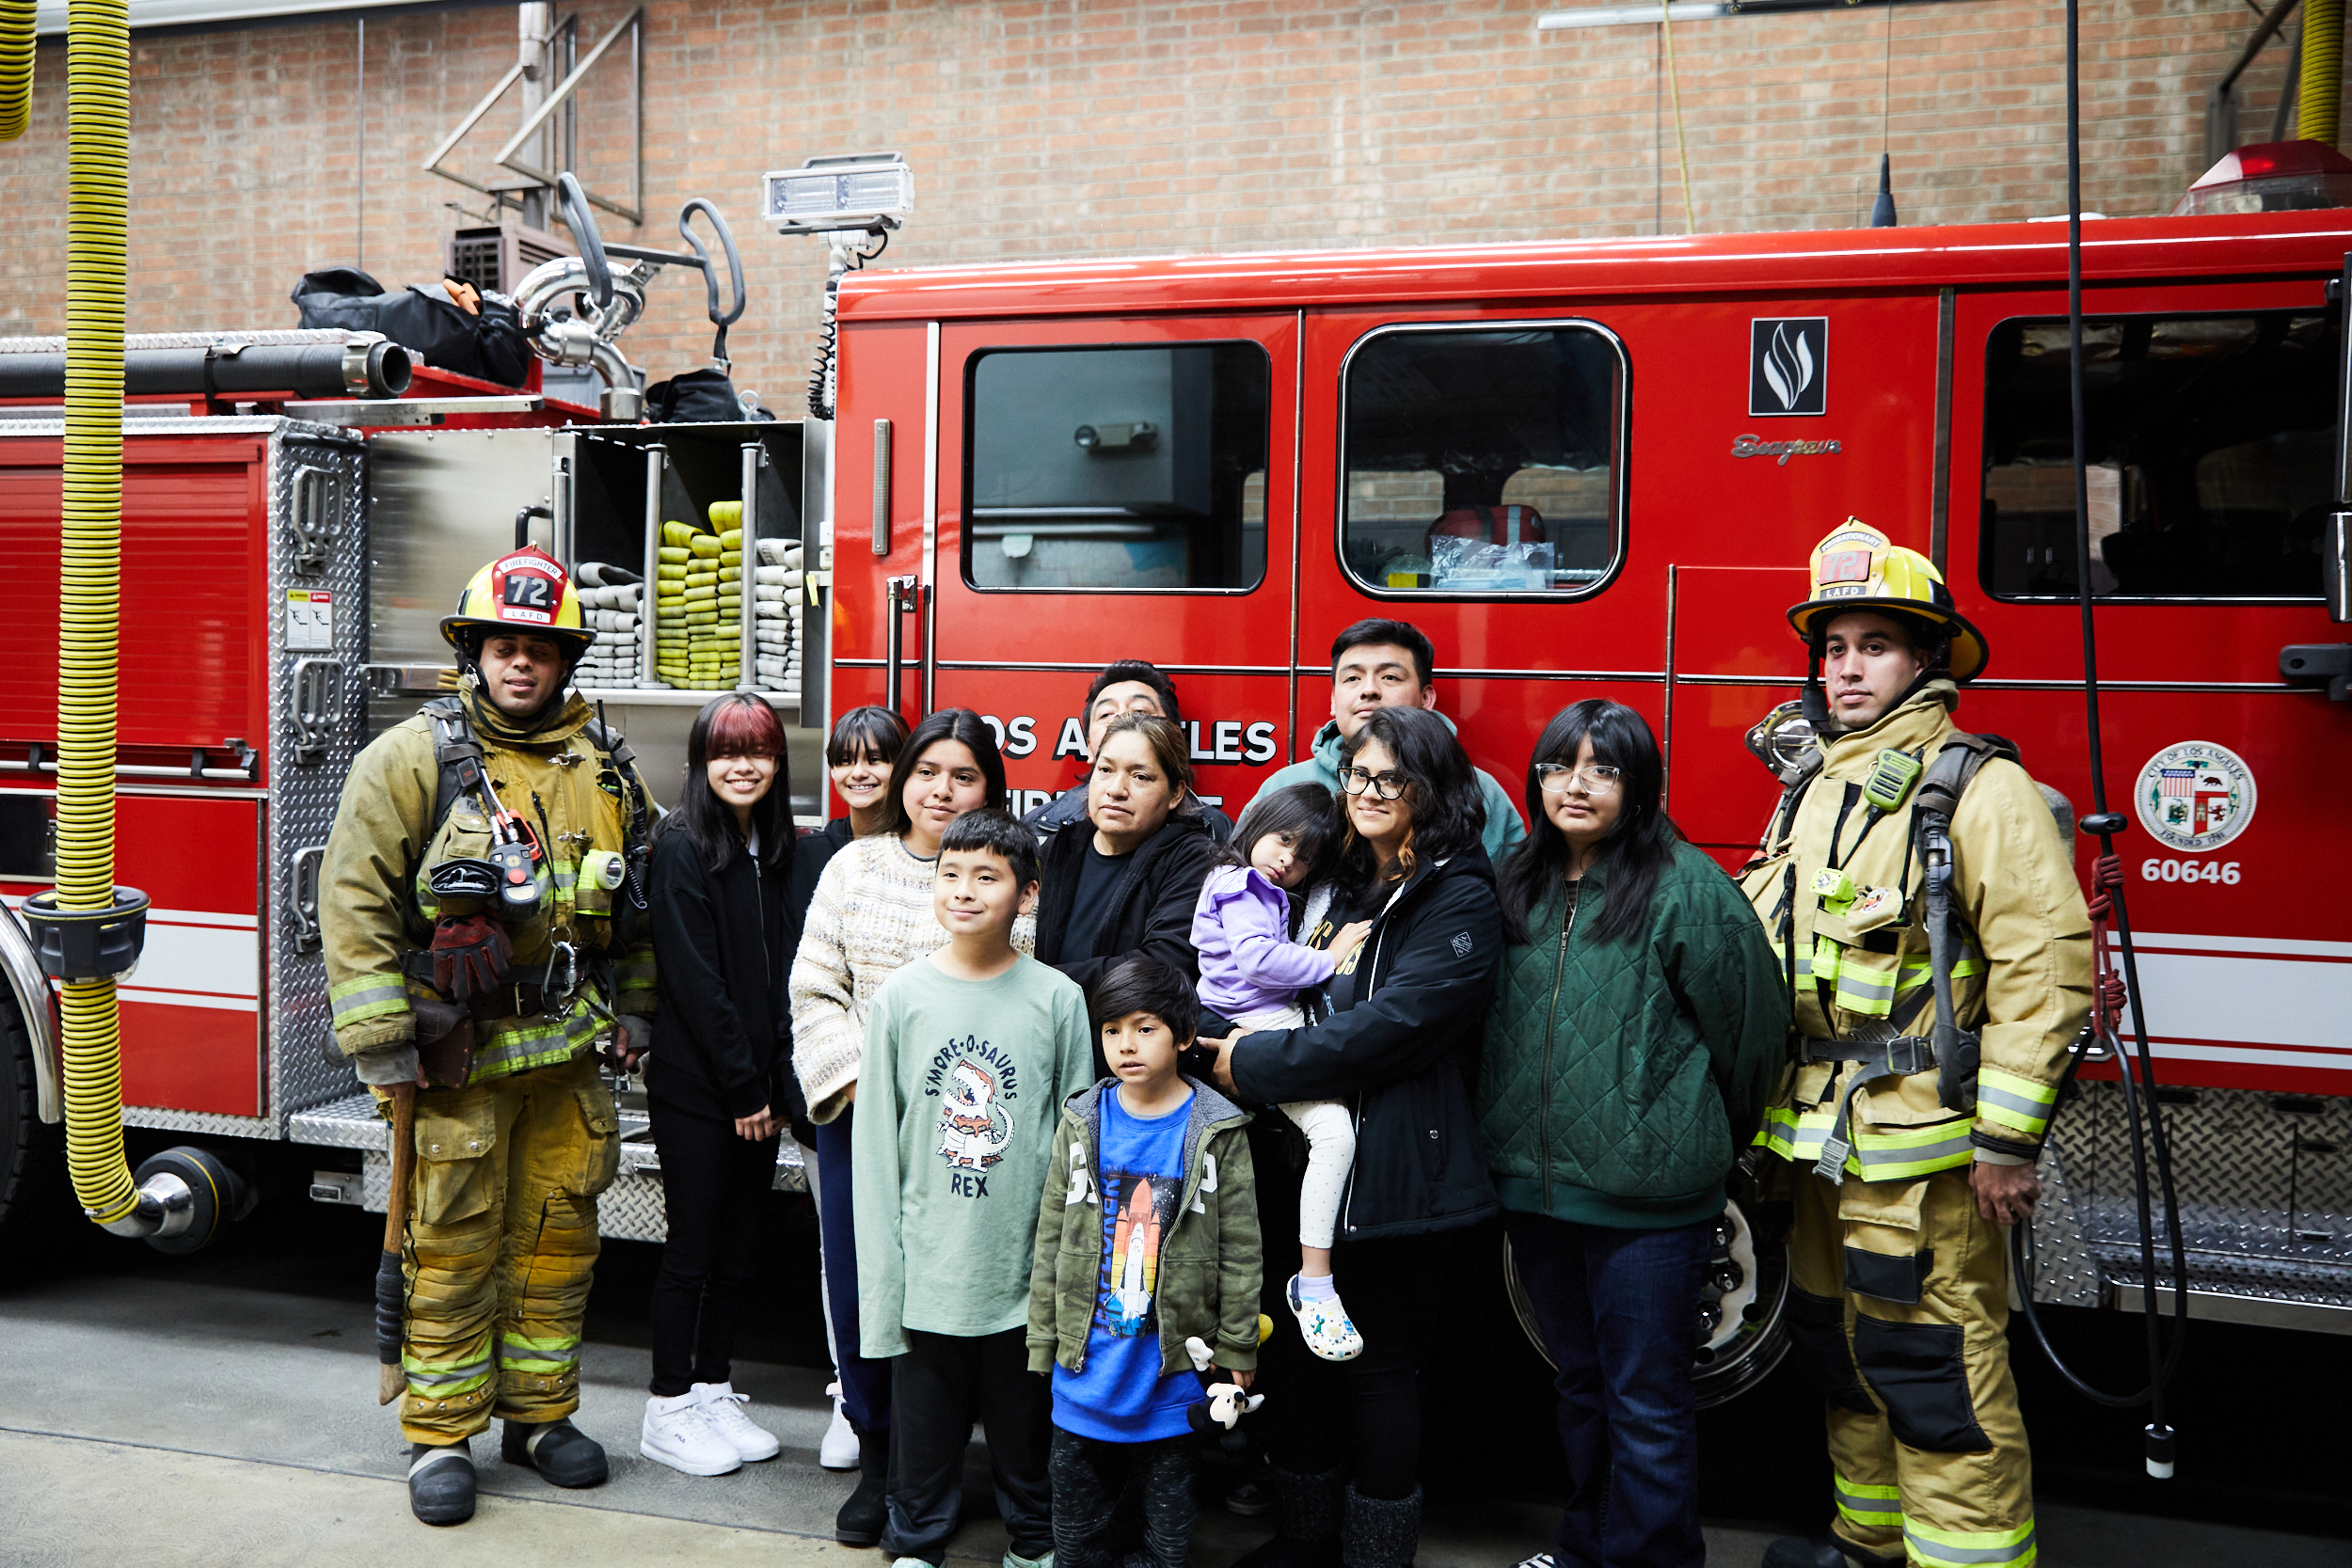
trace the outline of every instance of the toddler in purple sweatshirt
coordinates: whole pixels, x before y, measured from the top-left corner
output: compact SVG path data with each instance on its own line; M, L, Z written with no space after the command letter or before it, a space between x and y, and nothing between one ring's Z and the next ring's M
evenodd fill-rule
M1321 988L1363 942L1371 922L1353 923L1329 933L1328 946L1317 947L1290 941L1290 892L1319 880L1340 825L1333 797L1318 784L1286 787L1251 804L1236 829L1228 862L1210 871L1196 907L1191 934L1200 962L1199 993L1203 1004L1246 1029L1288 1029L1306 1022L1299 993ZM1310 1152L1300 1196L1301 1266L1285 1291L1310 1347L1326 1360L1346 1360L1361 1354L1362 1342L1332 1286L1330 1256L1340 1208L1356 1150L1352 1118L1341 1101L1285 1102L1280 1108L1305 1134Z

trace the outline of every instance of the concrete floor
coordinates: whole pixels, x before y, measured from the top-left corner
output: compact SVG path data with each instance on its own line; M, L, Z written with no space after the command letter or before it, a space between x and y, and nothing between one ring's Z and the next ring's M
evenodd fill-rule
M6 1568L369 1564L537 1565L754 1562L886 1568L877 1556L833 1544L829 1523L852 1479L818 1468L814 1453L828 1415L819 1374L801 1368L739 1363L737 1386L752 1395L751 1414L785 1441L780 1458L717 1480L691 1479L641 1459L634 1450L645 1367L642 1350L592 1343L584 1358L581 1427L609 1446L613 1479L600 1490L564 1493L497 1461L495 1436L475 1442L484 1497L477 1519L463 1528L429 1532L407 1514L405 1455L390 1412L376 1407L371 1326L363 1306L232 1285L112 1276L25 1281L0 1295L0 1561ZM2352 1557L2345 1544L2046 1505L2041 1517L2042 1562L2055 1568L2343 1567ZM1549 1539L1547 1509L1495 1501L1433 1509L1419 1562L1425 1568L1507 1568ZM1200 1568L1222 1568L1263 1536L1263 1525L1206 1508L1196 1545ZM1736 1528L1709 1527L1711 1560L1737 1568L1756 1563L1767 1535ZM1006 1545L1001 1527L990 1520L970 1523L954 1544L953 1561L994 1564ZM967 1496L987 1496L979 1473Z

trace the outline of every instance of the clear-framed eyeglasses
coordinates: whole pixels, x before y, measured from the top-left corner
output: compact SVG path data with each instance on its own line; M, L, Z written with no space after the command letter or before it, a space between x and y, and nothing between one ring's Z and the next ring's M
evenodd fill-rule
M1369 791L1383 800L1395 800L1404 794L1408 784L1406 778L1397 771L1390 770L1375 775L1357 767L1339 769L1339 782L1343 792L1351 796L1361 796Z
M1620 785L1623 771L1613 765L1592 764L1580 768L1562 764L1547 763L1537 765L1535 771L1540 788L1548 794L1565 796L1580 788L1593 796L1613 793Z

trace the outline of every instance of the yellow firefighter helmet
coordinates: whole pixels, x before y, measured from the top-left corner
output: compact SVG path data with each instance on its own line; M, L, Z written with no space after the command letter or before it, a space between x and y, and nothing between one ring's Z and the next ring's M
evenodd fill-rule
M1983 671L1990 655L1983 634L1957 610L1942 575L1923 554L1893 544L1885 534L1851 516L1819 543L1810 560L1811 596L1788 610L1788 620L1801 637L1813 643L1819 631L1838 615L1859 611L1885 614L1900 622L1907 617L1950 638L1949 673L1956 681L1966 682Z
M578 594L558 561L534 546L526 546L498 558L482 568L468 584L453 613L440 622L441 634L453 649L469 659L477 657L482 638L501 633L538 635L559 645L567 660L575 662L592 646L593 634L584 629Z

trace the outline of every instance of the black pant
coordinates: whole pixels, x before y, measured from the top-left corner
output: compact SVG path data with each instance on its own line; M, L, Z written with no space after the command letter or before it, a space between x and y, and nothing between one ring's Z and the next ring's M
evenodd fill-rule
M648 1390L658 1398L687 1394L692 1384L730 1382L730 1361L739 1318L741 1290L753 1272L765 1195L773 1187L779 1139L774 1136L755 1143L739 1137L732 1126L671 1108L655 1100L649 1103L651 1129L660 1152L668 1235L650 1300L653 1376Z
M1108 1568L1123 1560L1113 1544L1112 1516L1131 1491L1136 1493L1143 1524L1142 1556L1157 1568L1186 1568L1196 1514L1193 1486L1195 1441L1191 1434L1138 1443L1117 1443L1080 1435L1057 1427L1053 1430L1050 1460L1056 1568Z
M1015 1556L1041 1559L1055 1546L1048 1478L1050 1384L1028 1371L1025 1326L991 1335L967 1338L908 1330L909 1352L892 1359L889 1511L881 1549L889 1558L914 1557L940 1565L958 1525L966 1447L975 1418L985 1428L998 1506Z
M1400 1500L1413 1496L1417 1483L1421 1418L1420 1370L1437 1338L1453 1326L1459 1314L1464 1254L1473 1230L1460 1229L1390 1240L1341 1243L1332 1250L1334 1284L1367 1346L1361 1355L1346 1363L1323 1362L1306 1348L1285 1296L1289 1270L1268 1265L1261 1307L1278 1326L1262 1352L1260 1379L1251 1391L1269 1395L1261 1419L1270 1460L1292 1474L1318 1475L1347 1465L1359 1493L1371 1499ZM1261 1228L1265 1236L1296 1235L1298 1180L1276 1146L1257 1164Z

